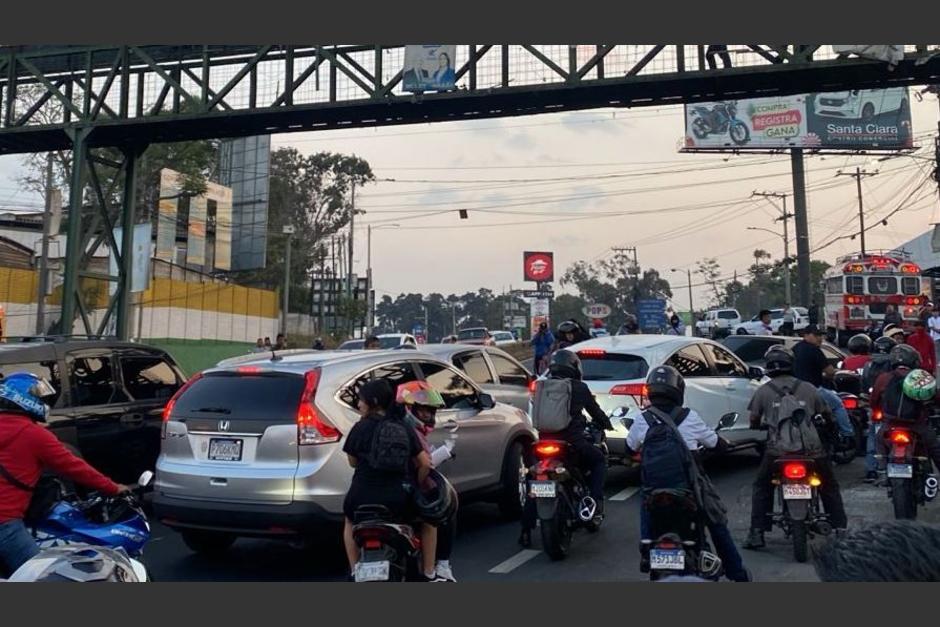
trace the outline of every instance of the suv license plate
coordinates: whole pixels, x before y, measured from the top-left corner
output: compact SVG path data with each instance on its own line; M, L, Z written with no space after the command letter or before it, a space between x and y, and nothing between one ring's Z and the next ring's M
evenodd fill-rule
M805 499L810 499L812 495L812 491L810 486L806 484L785 484L782 486L783 490L783 498L788 500Z
M899 464L889 463L887 466L887 478L912 478L913 474L913 464Z
M209 443L208 459L214 461L241 461L242 457L243 439L218 439L212 438Z
M386 581L389 579L390 562L386 560L377 562L363 562L357 563L354 578L357 583L363 582Z
M684 570L685 566L685 552L681 549L654 549L650 549L650 568L656 570Z
M556 495L556 489L555 482L551 481L534 481L530 483L530 495L534 498L554 498Z

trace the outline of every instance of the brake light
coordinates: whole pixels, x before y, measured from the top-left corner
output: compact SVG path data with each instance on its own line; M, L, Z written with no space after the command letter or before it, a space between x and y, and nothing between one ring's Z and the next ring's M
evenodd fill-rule
M299 445L312 445L336 442L341 438L341 434L334 426L321 416L314 403L314 399L320 376L320 369L309 370L305 375L305 386L298 409L296 419Z
M578 351L579 357L583 357L599 359L606 357L606 350L598 348L588 348Z
M881 409L875 409L872 411L872 415L871 417L873 422L878 422L882 421L883 417L883 413Z
M892 442L898 444L910 444L911 440L909 434L903 431L893 431L890 437Z
M563 450L560 444L553 442L540 442L536 444L535 449L537 456L542 457L550 457L558 455Z
M263 370L257 366L241 366L236 368L236 372L240 374L258 374Z
M534 395L536 390L537 380L534 379L529 382L528 386L528 390L530 395Z
M843 405L846 410L853 410L858 408L859 403L858 398L853 396L845 397L842 400Z
M802 479L806 477L807 471L805 464L801 463L788 463L784 465L783 474L788 479Z
M918 297L909 297L905 299L905 304L912 306L920 304L920 298Z
M382 544L380 540L371 538L365 540L362 547L368 550L378 549L382 547Z
M167 403L163 409L162 416L161 439L165 439L166 435L166 424L169 420L177 400L187 389L203 376L201 372L195 374L184 383L176 392Z

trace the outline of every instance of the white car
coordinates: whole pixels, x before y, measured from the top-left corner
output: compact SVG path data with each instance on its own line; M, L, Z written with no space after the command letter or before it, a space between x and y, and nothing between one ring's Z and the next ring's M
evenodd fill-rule
M906 113L909 104L906 87L872 90L857 90L821 93L816 95L814 107L814 111L817 116L834 118L870 120L876 116L895 111Z
M400 333L390 333L386 334L381 334L377 336L380 342L380 347L383 349L388 349L397 348L405 346L413 347L417 348L417 340L413 335Z
M734 328L742 322L741 316L737 309L730 308L709 310L706 314L705 319L701 325L697 325L702 336L714 338L725 335L730 334Z
M630 335L598 338L579 343L576 348L583 367L583 379L595 396L602 409L609 415L619 408L627 408L630 417L639 417L638 410L645 401L645 382L650 369L663 364L676 367L686 380L685 406L695 409L710 427L715 427L723 414L735 412L740 416L734 428L722 431L722 435L736 448L761 445L766 439L766 433L749 429L747 407L764 374L759 368L751 368L726 348L712 340L679 336L653 335ZM612 419L614 431L607 433L609 450L614 458L625 458L627 430L619 419Z
M762 326L759 317L755 315L752 319L737 325L732 328L732 334L745 335L761 335L766 334L761 332ZM794 331L800 330L809 325L808 309L801 307L793 307L794 319ZM769 310L771 314L771 329L774 334L778 334L783 323L784 319L784 308L777 308Z
M491 334L496 346L500 346L505 345L512 344L516 343L516 340L512 333L508 331L495 331L491 333Z

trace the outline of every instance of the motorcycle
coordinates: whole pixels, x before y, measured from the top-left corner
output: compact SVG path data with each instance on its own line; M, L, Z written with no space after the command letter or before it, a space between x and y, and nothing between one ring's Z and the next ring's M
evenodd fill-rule
M857 456L864 456L866 452L867 435L870 421L870 406L867 394L854 394L847 392L838 392L839 396L852 424L855 434L854 438L847 440L840 437L834 430L824 438L829 446L831 459L838 464L848 464Z
M109 497L94 494L83 500L74 494L65 494L52 508L45 518L30 530L41 550L72 545L91 545L122 550L127 554L140 581L150 581L146 568L139 560L150 537L150 526L142 506L140 497L153 481L154 473L146 470L140 477L137 484L130 493Z
M808 539L816 534L825 536L833 532L828 515L821 511L818 488L821 484L821 480L815 470L816 463L814 459L798 454L787 454L778 458L775 463L771 482L775 485L775 507L771 519L773 525L781 527L787 537L792 538L795 561L802 563L808 559ZM823 420L820 415L813 418L818 427Z
M886 475L888 483L888 495L892 501L896 519L916 519L918 505L923 506L936 497L940 486L938 479L932 472L932 464L918 435L913 431L895 425L887 429L882 428L879 436L884 438L886 455L876 455L876 459L886 459Z
M713 551L707 536L707 523L694 494L688 490L653 490L647 495L644 503L649 516L649 531L651 539L641 539L641 552L640 571L648 574L651 581L673 575L693 575L705 579L717 581L723 573L722 561ZM737 421L738 413L730 413L721 417L715 431L732 427Z
M354 514L353 538L359 549L359 557L353 575L355 582L359 583L372 582L399 582L415 579L418 572L418 561L421 549L421 543L412 525L398 522L386 507L379 505L365 505L358 507Z
M569 455L569 445L566 441L544 438L540 438L533 448L535 463L528 469L527 478L528 497L535 500L544 551L555 561L565 558L569 550L573 533L577 528L584 528L594 534L600 529L601 518L596 516L597 504L590 495L585 477ZM607 454L603 431L598 430L592 424L587 427L587 432L596 445Z
M696 138L702 140L713 134L722 134L727 132L733 143L737 145L746 144L750 139L750 131L745 123L736 118L737 107L735 102L721 102L713 105L710 110L707 106L694 106L692 112L693 119L692 124L692 131Z

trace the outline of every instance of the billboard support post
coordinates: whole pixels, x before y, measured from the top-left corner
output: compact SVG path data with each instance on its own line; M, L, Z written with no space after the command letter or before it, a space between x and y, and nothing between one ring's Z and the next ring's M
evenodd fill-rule
M796 235L797 261L800 305L808 308L811 304L811 285L810 258L804 163L802 148L790 148L794 203L794 216Z

